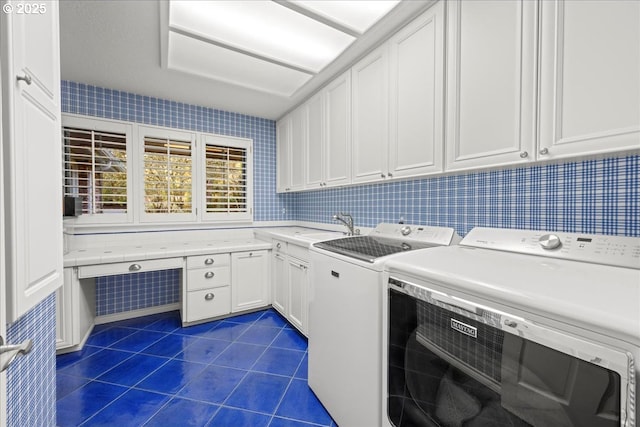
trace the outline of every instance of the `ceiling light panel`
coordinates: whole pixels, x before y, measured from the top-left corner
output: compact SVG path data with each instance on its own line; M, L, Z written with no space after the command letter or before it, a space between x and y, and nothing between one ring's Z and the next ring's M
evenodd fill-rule
M244 51L280 64L288 65L298 69L317 73L330 63L356 39L351 36L272 1L199 1L171 0L169 26L185 33L190 33L221 45L227 45L236 50ZM358 3L379 3L377 2L354 2Z
M369 1L365 0L347 1L329 1L307 0L289 0L289 2L295 4L316 14L353 30L358 33L362 34L394 8L402 0L377 0Z
M219 80L238 85L286 97L290 96L313 76L306 73L266 61L190 37L173 32L169 32L167 64L168 68Z

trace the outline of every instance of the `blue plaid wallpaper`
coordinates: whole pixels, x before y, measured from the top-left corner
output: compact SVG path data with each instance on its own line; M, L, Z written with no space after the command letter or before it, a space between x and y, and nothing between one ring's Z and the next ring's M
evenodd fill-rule
M414 180L308 192L295 194L293 201L295 220L331 223L332 214L340 211L351 212L357 226L373 227L380 222L398 222L402 217L406 223L454 227L462 237L476 226L543 230L631 236L640 236L640 155L548 165L525 167Z
M9 325L7 329L7 343L18 344L28 339L33 339L33 348L27 356L17 358L14 363L7 371L7 423L8 427L35 426L55 426L56 422L55 392L56 388L56 362L55 358L56 338L56 301L53 293L17 321Z

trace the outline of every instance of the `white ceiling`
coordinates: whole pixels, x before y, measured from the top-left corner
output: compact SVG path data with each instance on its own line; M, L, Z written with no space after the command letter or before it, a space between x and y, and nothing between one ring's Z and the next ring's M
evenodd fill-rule
M161 22L168 19L169 4L165 1L141 0L118 1L100 0L66 0L60 2L61 54L61 74L63 79L108 88L272 119L279 118L313 93L396 30L431 4L432 0L406 0L401 3L354 43L332 63L312 78L291 96L275 95L229 83L169 69L162 66L167 24Z

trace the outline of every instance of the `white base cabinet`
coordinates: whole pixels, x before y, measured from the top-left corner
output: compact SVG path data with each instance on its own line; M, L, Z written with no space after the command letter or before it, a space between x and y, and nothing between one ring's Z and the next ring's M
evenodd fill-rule
M272 257L273 269L272 291L273 293L272 306L303 334L308 337L308 300L309 278L308 274L309 262L308 248L287 243L283 241L274 240L274 248Z
M231 254L231 268L232 278L231 282L232 298L232 312L236 312L264 307L269 305L270 299L269 279L270 277L270 266L268 253L265 249L260 251L240 252Z

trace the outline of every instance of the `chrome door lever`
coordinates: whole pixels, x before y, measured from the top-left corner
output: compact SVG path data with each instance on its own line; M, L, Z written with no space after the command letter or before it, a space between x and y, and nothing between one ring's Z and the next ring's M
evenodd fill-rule
M33 346L33 341L30 339L25 341L20 344L14 345L4 345L4 341L2 337L0 337L0 372L2 372L8 368L18 355L24 355L28 354L31 350Z

